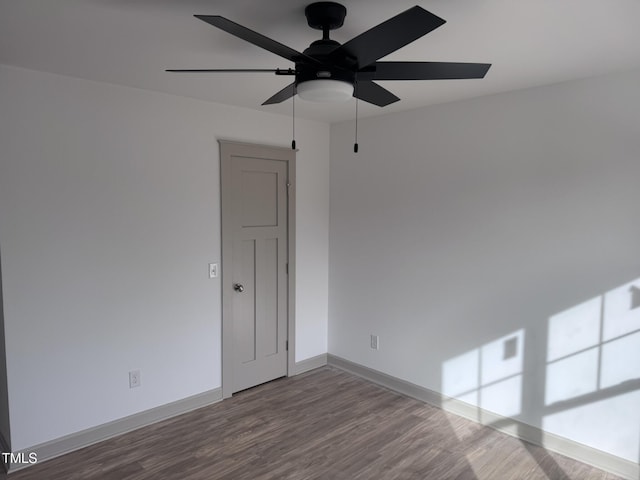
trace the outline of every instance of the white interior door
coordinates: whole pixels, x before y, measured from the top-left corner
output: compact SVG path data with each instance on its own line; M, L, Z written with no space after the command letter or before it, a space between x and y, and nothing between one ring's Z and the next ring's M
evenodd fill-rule
M287 375L288 311L288 161L278 158L283 152L279 148L274 152L268 147L229 144L221 150L223 197L223 300L226 296L227 309L223 309L223 368L223 388L232 393Z

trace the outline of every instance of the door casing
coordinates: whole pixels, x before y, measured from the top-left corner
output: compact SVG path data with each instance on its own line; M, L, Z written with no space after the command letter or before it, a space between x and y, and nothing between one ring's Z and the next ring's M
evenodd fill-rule
M221 229L222 260L221 277L222 299L222 390L223 398L232 397L233 379L233 304L232 251L233 239L231 211L229 207L232 200L231 183L231 168L233 155L261 159L279 160L287 163L288 199L287 212L288 220L288 266L287 287L288 291L287 308L287 336L288 340L287 363L287 376L293 375L295 371L295 219L296 192L295 185L296 152L290 148L261 145L223 140L219 140L220 150Z

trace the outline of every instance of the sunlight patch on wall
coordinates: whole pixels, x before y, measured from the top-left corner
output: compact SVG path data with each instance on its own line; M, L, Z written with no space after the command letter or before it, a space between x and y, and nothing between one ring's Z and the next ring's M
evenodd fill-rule
M629 283L608 292L604 297L604 313L603 340L606 341L634 331L640 331L640 278L634 282Z
M543 418L542 427L544 431L569 438L572 440L638 463L640 447L640 391L636 391L590 403L548 415Z
M640 378L640 306L637 305L636 290L640 289L640 278L636 281L620 286L602 295L553 316L549 320L545 404L550 405L557 402L566 401L629 381Z
M524 330L521 329L449 360L443 363L442 371L443 393L445 395L503 416L515 416L521 412L522 381L522 375L524 352Z
M546 376L545 403L547 405L596 391L598 380L598 352L593 349L556 361L548 366Z
M611 290L604 294L549 318L545 403L545 414L542 424L544 430L636 462L640 459L640 279Z
M640 332L638 332L603 345L602 352L601 383L601 388L607 388L640 377ZM640 402L637 409L640 410Z
M598 297L553 316L549 319L549 327L547 361L552 361L575 353L598 344L600 340L599 332L602 300Z
M479 386L479 373L480 358L479 349L475 349L466 353L447 361L443 365L443 393L448 396L459 398L459 396L469 393L475 394L477 399L477 390ZM475 405L477 402L468 402Z

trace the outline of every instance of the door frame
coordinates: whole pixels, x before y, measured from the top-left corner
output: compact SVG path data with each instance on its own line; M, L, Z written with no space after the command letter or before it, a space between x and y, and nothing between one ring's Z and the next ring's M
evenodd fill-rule
M288 201L287 212L288 267L287 332L288 349L287 354L287 377L295 374L295 287L296 283L295 234L296 191L295 187L296 171L296 151L290 148L239 142L219 139L220 176L221 250L221 286L222 308L221 328L222 332L222 394L224 399L232 396L233 382L233 332L231 320L233 315L233 301L232 254L233 238L231 210L228 206L232 203L231 174L232 156L243 156L251 158L284 161L287 165L287 197Z

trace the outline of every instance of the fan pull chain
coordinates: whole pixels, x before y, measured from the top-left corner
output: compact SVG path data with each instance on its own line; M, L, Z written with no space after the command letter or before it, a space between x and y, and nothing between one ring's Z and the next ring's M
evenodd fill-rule
M295 103L296 89L294 85L294 94L292 97L292 115L293 137L291 145L291 149L296 150L295 131Z
M357 86L357 81L355 84L356 102L355 109L356 107L355 126L355 138L354 149L354 153L358 153L358 107Z

